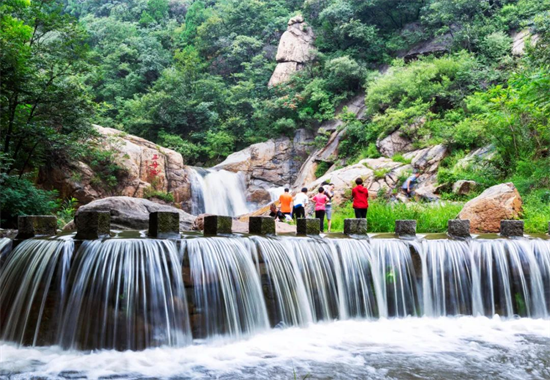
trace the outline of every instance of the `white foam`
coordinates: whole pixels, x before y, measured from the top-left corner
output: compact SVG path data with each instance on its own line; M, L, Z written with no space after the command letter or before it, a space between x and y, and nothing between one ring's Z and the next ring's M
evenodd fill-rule
M315 324L305 328L293 328L272 330L241 341L214 340L195 344L184 348L158 348L137 352L102 351L89 353L62 350L58 347L20 348L7 344L0 346L0 375L23 372L26 378L32 375L46 375L54 378L64 371L77 371L92 380L104 376L133 379L143 377L168 378L175 376L194 379L207 378L293 379L300 378L309 373L317 377L332 377L340 379L370 378L375 379L399 378L408 373L417 373L428 379L460 377L471 378L486 378L494 375L504 379L518 379L525 378L542 379L550 377L550 370L544 362L550 354L550 320L537 319L501 319L497 316L492 319L483 317L383 319L376 321L343 321Z

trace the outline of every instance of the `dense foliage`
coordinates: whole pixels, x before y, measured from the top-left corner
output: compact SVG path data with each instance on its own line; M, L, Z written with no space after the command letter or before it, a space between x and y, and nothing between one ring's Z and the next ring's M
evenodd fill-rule
M212 0L4 0L0 5L0 128L0 168L2 219L7 217L5 205L13 199L25 199L40 167L80 157L95 165L101 175L96 182L109 189L122 174L107 154L88 145L92 122L142 136L181 153L187 163L208 165L220 161L231 152L267 138L293 134L297 128L317 128L322 121L334 118L339 103L365 91L367 114L361 121L343 111L345 133L338 153L346 162L379 155L375 141L399 128L420 147L442 142L453 150L439 174L440 183L476 178L484 187L505 180L513 180L521 191L533 199L531 204L547 205L542 193L550 186L549 130L550 108L550 0ZM276 47L290 17L301 13L316 33L316 57L287 84L270 89L266 85L274 69ZM472 149L490 144L494 147L492 159L481 166L455 166L459 159ZM512 33L526 29L539 38L535 50L527 40L526 54L520 57L511 55ZM434 38L445 47L430 55L406 55L411 48ZM35 195L51 199L56 195L37 189ZM4 191L8 185L16 183L15 194ZM48 211L19 209L13 213ZM321 144L327 137L320 133L316 143Z

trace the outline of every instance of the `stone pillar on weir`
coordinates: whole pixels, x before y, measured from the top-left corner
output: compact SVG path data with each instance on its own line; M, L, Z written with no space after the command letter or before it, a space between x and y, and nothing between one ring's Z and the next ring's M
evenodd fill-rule
M52 215L32 215L28 216L18 216L18 233L15 239L20 240L28 239L37 236L52 236L56 235L57 227L57 218Z
M417 224L416 220L396 220L395 223L395 234L401 237L412 237L416 236L416 224Z
M149 225L148 236L156 238L180 238L180 214L177 212L160 212L153 212L149 214Z
M454 219L450 219L452 220L448 220L448 228L447 232L450 237L457 238L467 238L471 237L470 232L470 220Z
M297 218L297 235L301 236L310 235L319 235L320 231L320 218Z
M88 240L97 239L110 236L110 212L106 211L81 211L83 212L78 212L74 219L77 232L75 239Z
M523 236L524 232L524 220L501 220L500 227L500 235L504 237L519 237Z
M367 225L368 227L367 219L363 218L350 218L344 220L344 234L349 235L367 235Z
M276 235L276 230L275 219L271 217L267 216L251 216L249 219L249 233L259 235Z
M219 234L232 234L232 217L227 216L213 215L208 215L204 217L204 227L203 234L206 236L215 236Z

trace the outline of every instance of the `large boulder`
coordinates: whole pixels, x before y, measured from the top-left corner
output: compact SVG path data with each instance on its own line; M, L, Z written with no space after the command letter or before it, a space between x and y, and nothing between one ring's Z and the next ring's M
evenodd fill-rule
M100 198L113 195L135 197L143 197L148 189L153 188L158 191L172 194L176 203L188 202L190 198L190 186L188 178L188 174L182 155L170 149L163 148L152 142L142 138L125 133L119 130L93 125L98 134L95 144L102 149L112 151L115 162L123 169L114 186L103 183L100 173L95 172L90 162L75 161L64 166L46 166L40 171L39 184L48 189L56 189L62 198L76 198L82 205Z
M475 181L469 180L460 180L456 182L455 182L452 187L452 192L458 195L466 195L471 193L476 188L477 184Z
M294 16L288 22L288 27L281 37L276 55L276 59L278 63L273 74L268 83L269 87L275 86L288 81L292 74L302 69L305 63L311 60L314 56L313 49L314 35L312 30L304 21L303 16Z
M113 229L132 230L140 230L147 229L149 225L149 214L153 212L163 211L170 212L176 212L180 214L180 231L189 231L193 229L195 217L177 208L152 202L146 199L123 196L116 196L114 197L109 197L94 201L79 208L76 215L84 211L108 211L111 215L111 225Z
M522 200L520 194L512 183L504 183L486 189L482 194L466 203L459 215L459 219L465 219L470 220L471 232L475 233L496 232L500 232L500 220L515 219L519 218L522 212Z

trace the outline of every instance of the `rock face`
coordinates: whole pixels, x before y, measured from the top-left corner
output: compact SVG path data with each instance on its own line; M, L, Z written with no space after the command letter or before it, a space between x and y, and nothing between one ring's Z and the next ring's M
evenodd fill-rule
M331 133L327 144L322 148L314 150L307 159L302 166L293 185L293 188L300 188L316 180L315 172L320 161L332 164L338 160L338 149L341 137L345 134L345 129L339 129L343 124L342 119L336 118L322 123L319 128L319 132ZM341 104L336 111L339 114L344 111L355 113L357 119L362 119L366 110L364 99L365 93L360 93L348 101Z
M536 46L537 42L540 37L538 34L533 34L527 29L519 31L515 31L511 33L511 37L513 41L512 46L512 54L517 56L521 56L525 54L525 46L528 39L531 45Z
M377 147L381 154L387 157L391 157L398 153L406 153L414 150L413 141L409 135L414 132L426 122L426 118L423 117L408 125L403 126L384 138L377 141Z
M288 81L292 74L302 69L305 63L313 58L313 49L314 35L312 30L304 21L303 16L295 16L288 21L288 27L281 37L276 55L276 59L278 63L268 83L269 87L275 86Z
M157 204L146 199L128 197L124 196L116 196L114 197L109 197L94 201L79 208L76 215L82 212L89 211L106 211L110 212L111 218L111 227L115 229L130 230L141 230L149 228L149 214L153 212L177 212L180 216L180 230L184 231L188 231L192 230L195 219L195 217L179 209L170 206Z
M57 189L62 198L75 197L82 205L103 197L113 195L136 197L143 197L146 189L153 187L158 191L169 192L174 196L175 202L187 202L190 198L190 185L188 179L188 174L181 154L159 146L152 142L136 136L130 135L118 130L94 125L99 134L97 144L114 152L114 156L118 165L126 170L123 176L117 179L116 187L110 189L102 182L99 174L94 172L89 163L79 162L72 163L67 167L53 167L40 173L39 183L47 189Z
M522 211L522 200L520 194L512 183L504 183L486 189L482 194L466 203L459 215L459 219L469 219L471 223L471 232L475 233L494 232L499 232L501 220L514 219L519 217Z
M405 135L399 130L397 130L389 135L383 139L377 141L377 146L381 154L387 157L391 157L397 153L409 152L414 150L412 144L412 140Z
M472 192L475 188L477 184L475 181L467 180L459 180L453 184L452 191L454 193L460 195L466 195Z
M271 201L270 189L283 186L288 186L294 182L301 166L308 155L308 148L313 140L312 134L304 130L298 130L294 138L282 138L252 145L245 149L232 154L223 162L215 166L216 169L222 169L234 172L244 172L247 191L247 200L256 203L263 203Z

